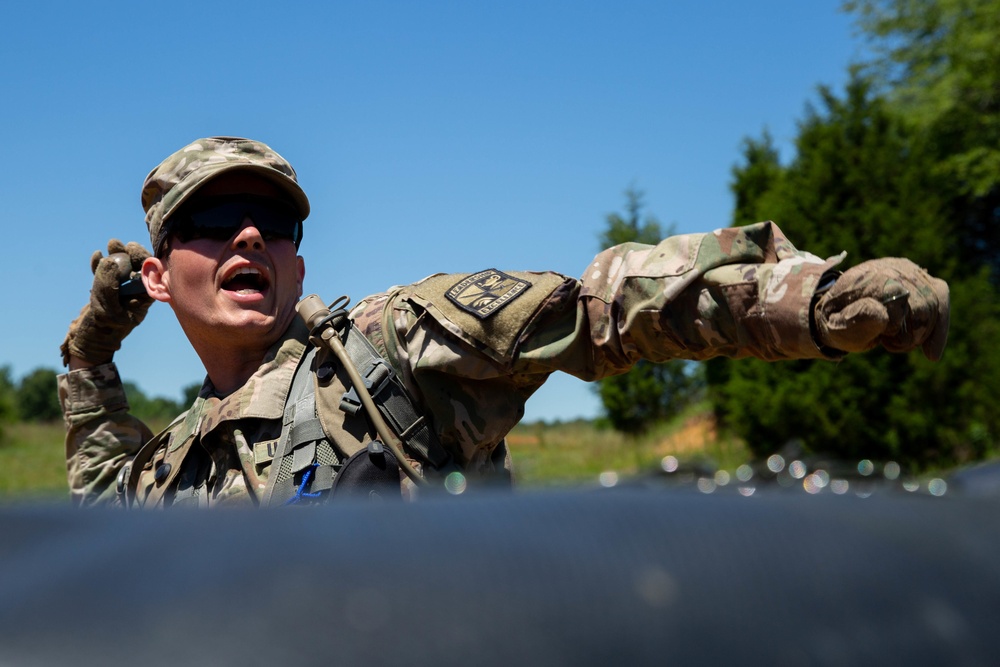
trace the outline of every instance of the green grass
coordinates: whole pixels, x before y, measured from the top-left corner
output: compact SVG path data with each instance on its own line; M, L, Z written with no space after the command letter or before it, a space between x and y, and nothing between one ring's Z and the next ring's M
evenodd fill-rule
M602 472L615 471L621 478L643 474L659 469L663 456L672 455L683 461L704 460L720 468L733 469L749 460L750 452L740 440L716 433L710 411L705 404L693 406L671 421L657 425L644 435L630 438L610 429L598 429L590 422L582 421L551 425L540 423L518 425L507 439L513 455L517 486L530 487L595 483Z
M64 445L64 427L61 422L53 423L16 423L3 425L3 435L0 439L0 503L15 500L68 500Z
M691 408L670 422L659 425L641 437L629 438L609 429L597 429L592 422L582 421L559 424L522 424L515 428L508 439L514 458L516 480L519 487L561 486L575 484L595 484L601 472L614 471L622 478L657 470L664 456L671 454L682 460L707 459L721 468L734 469L749 458L749 451L738 440L717 436L711 427L708 407L701 405ZM0 502L27 500L64 500L68 499L64 454L64 429L61 422L50 424L26 423L7 424L0 442Z

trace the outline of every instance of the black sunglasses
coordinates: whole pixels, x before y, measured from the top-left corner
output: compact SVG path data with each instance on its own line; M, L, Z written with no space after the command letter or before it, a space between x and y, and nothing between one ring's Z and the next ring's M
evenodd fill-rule
M292 205L276 198L245 194L202 198L183 207L172 216L173 221L168 232L184 243L197 239L228 241L241 229L246 218L250 218L265 240L291 240L298 249L302 234L302 217Z

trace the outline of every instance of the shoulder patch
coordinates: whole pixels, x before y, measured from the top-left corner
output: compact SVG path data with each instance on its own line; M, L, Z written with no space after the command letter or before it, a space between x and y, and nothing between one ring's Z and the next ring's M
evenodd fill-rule
M485 319L516 299L531 286L530 282L509 275L495 269L488 269L471 275L456 283L447 290L446 297L461 309L481 319Z
M472 274L437 274L400 290L400 299L410 301L424 309L448 331L496 359L507 359L513 353L520 335L554 291L564 284L577 282L560 274L548 272L499 271L492 269Z

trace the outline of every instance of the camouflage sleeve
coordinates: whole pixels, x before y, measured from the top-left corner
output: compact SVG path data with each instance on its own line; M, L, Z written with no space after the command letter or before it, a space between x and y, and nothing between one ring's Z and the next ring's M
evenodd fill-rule
M842 255L826 260L795 249L772 222L669 238L656 245L624 244L598 254L580 281L550 273L483 271L476 274L438 275L362 302L354 314L370 338L376 338L418 401L430 411L443 444L460 454L460 461L468 466L485 465L493 448L522 417L524 403L553 371L563 371L589 381L627 371L637 360L704 359L714 356L754 356L768 360L823 357L810 332L810 304L820 278L842 260Z
M119 505L119 498L115 488L116 477L122 467L153 434L144 423L128 414L128 405L123 386L114 363L107 363L90 368L71 371L58 377L58 391L67 431L66 439L67 472L72 502L78 506Z
M716 356L753 357L768 360L819 358L827 356L814 339L810 320L812 299L821 278L843 260L843 254L825 260L794 248L772 221L752 225L668 238L656 245L624 244L599 253L582 278L574 303L555 297L547 318L542 318L520 347L517 366L531 372L563 370L588 381L627 371L639 358L659 362L677 358L701 360ZM568 328L572 316L572 333L554 338L546 333L549 326Z

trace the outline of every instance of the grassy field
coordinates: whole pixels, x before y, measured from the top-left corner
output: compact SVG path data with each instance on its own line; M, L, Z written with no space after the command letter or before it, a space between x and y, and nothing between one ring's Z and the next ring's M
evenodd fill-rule
M517 484L525 487L597 483L600 473L616 472L620 479L660 469L660 463L665 456L672 455L681 460L703 460L721 468L734 469L749 459L749 451L740 441L718 434L711 415L705 406L695 406L672 421L659 425L643 436L630 438L609 429L598 429L590 422L574 422L552 425L537 423L520 425L507 437L514 459Z
M548 425L539 423L519 425L507 438L514 457L517 484L521 487L537 487L576 484L596 484L600 473L613 471L623 478L657 469L663 457L671 454L681 459L707 459L720 467L731 469L746 461L749 455L742 443L718 436L708 411L703 407L695 407L671 422L659 426L641 438L628 438L611 430L596 429L590 421ZM19 423L7 425L0 443L0 502L28 500L63 500L67 499L63 436L63 426L61 422L50 424Z
M14 500L68 500L66 481L64 443L64 428L61 422L47 424L41 423L17 423L4 425L4 435L0 441L0 501L8 502Z

